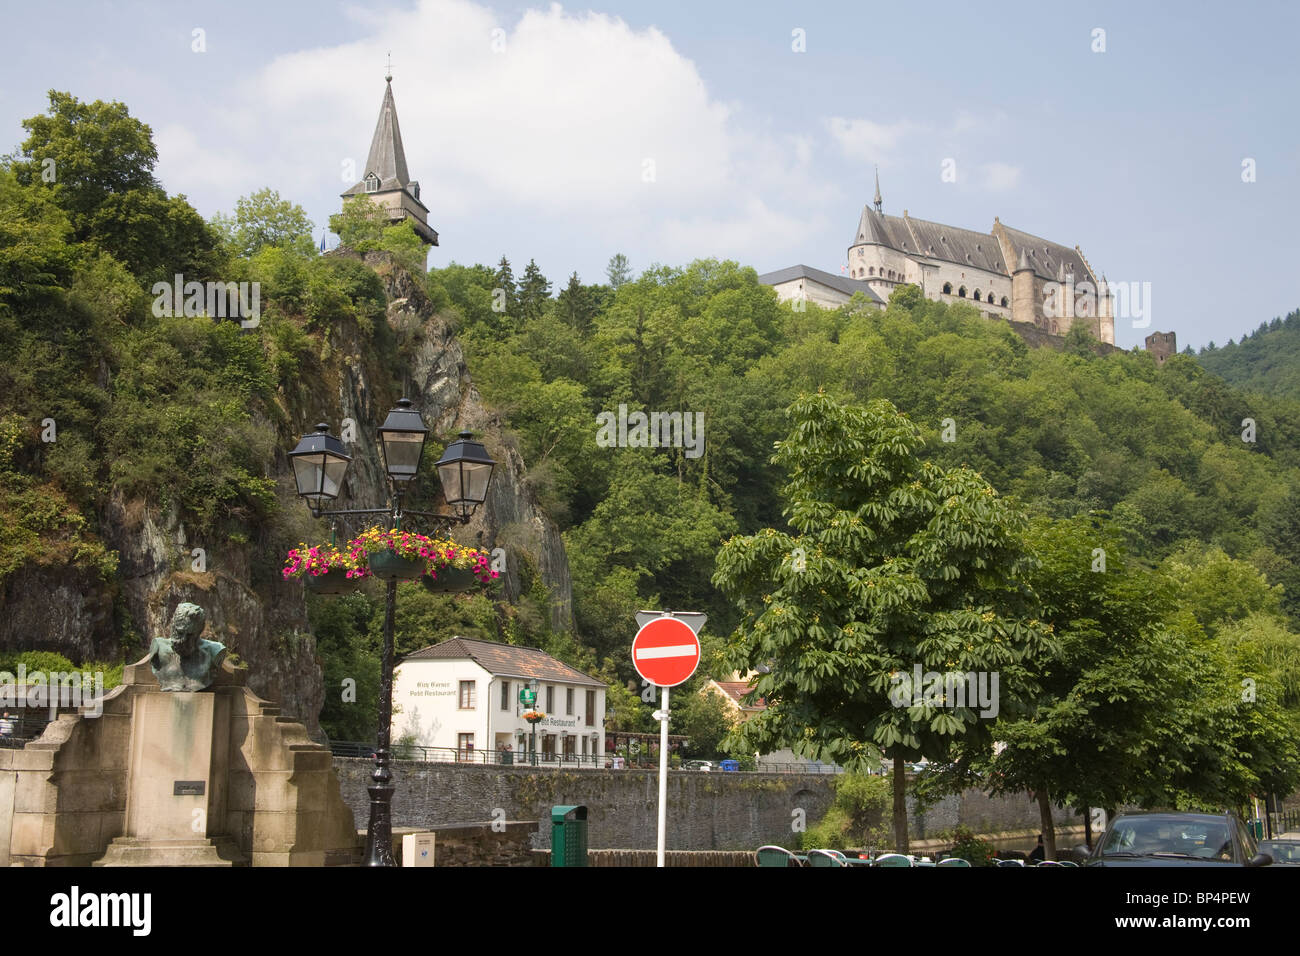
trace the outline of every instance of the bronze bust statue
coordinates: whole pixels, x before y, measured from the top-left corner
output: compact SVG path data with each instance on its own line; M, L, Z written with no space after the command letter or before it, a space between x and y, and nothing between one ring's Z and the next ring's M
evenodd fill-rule
M205 622L205 612L200 606L190 603L182 603L176 609L171 620L171 636L167 638L154 638L149 651L150 665L162 691L200 691L210 686L214 679L213 669L226 647L221 643L200 638Z

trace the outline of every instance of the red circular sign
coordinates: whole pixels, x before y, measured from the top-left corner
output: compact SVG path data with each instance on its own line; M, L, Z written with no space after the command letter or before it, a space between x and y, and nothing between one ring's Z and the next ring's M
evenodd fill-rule
M662 687L677 686L689 678L697 668L700 656L700 644L695 632L683 621L668 616L649 621L637 633L632 644L632 655L635 668L641 677L652 684Z

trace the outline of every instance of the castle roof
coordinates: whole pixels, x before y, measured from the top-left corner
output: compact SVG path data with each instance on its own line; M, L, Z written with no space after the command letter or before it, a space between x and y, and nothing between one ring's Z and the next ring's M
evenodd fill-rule
M901 217L882 214L867 206L863 210L853 244L874 243L917 257L933 258L1000 274L1009 274L997 239L992 235L913 218L905 214Z
M909 217L906 213L900 221L904 224L915 244L912 248L903 247L902 251L968 266L1004 275L1009 274L999 242L991 233L982 233Z
M1073 274L1076 284L1086 279L1096 283L1097 279L1079 251L1006 226L999 222L995 228L1000 228L1011 248L1027 256L1029 265L1040 278L1056 281Z
M856 292L863 292L870 301L883 305L884 301L870 286L866 281L850 279L800 264L758 276L759 282L765 285L772 286L796 279L808 279L851 296Z

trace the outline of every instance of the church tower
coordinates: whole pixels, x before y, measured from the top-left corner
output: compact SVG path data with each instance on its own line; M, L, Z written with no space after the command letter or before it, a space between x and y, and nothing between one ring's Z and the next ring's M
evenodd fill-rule
M428 208L421 202L419 183L409 177L391 84L392 76L388 74L386 89L362 179L341 195L346 202L351 197L363 195L386 212L392 225L408 219L419 237L430 245L438 246L438 233L427 224Z

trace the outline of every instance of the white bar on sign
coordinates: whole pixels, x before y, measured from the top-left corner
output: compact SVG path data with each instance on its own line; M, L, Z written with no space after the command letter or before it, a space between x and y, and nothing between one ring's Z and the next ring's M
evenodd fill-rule
M641 660L688 656L695 656L697 652L696 645L671 645L649 648L638 648L636 652L636 659Z

